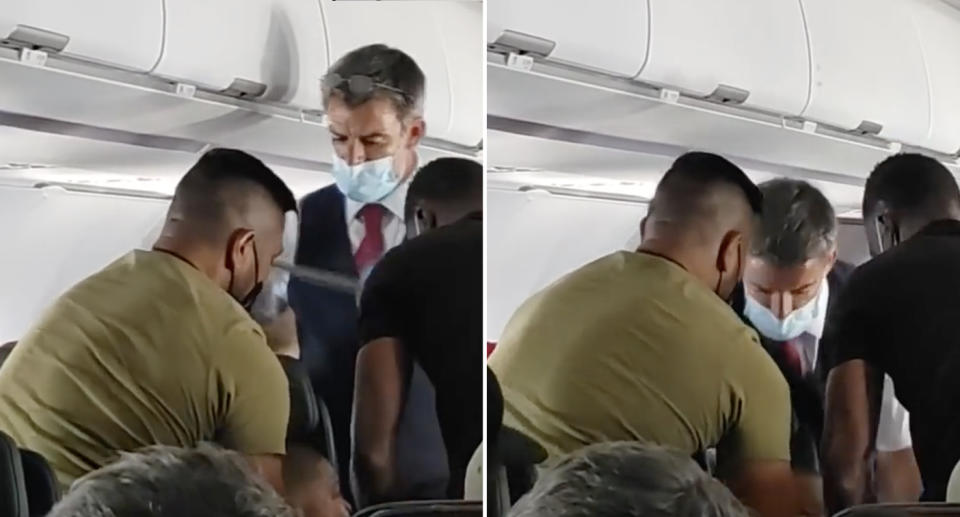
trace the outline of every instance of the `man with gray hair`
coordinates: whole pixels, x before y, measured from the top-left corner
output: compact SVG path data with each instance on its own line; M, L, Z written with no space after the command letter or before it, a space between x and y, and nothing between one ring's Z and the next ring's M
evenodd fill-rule
M426 131L423 111L427 84L425 74L413 58L400 49L379 43L356 48L339 58L326 73L322 85L323 102L333 150L330 160L334 184L307 195L301 202L301 236L296 255L296 264L350 276L363 281L385 253L403 242L406 232L404 206L410 181L419 166L418 146ZM318 397L326 403L331 416L341 479L349 479L351 420L355 367L360 346L357 323L359 316L356 297L314 286L294 277L289 284L290 304L296 314L301 355ZM404 498L442 498L447 485L447 464L435 411L433 390L423 370L416 367L412 376L411 387L398 432L398 460L407 472L417 474L405 476Z
M48 517L294 517L294 513L281 497L256 474L241 455L209 444L202 444L196 448L188 449L166 446L153 446L134 453L123 453L118 461L77 480L68 494L50 513Z
M748 517L748 511L725 486L707 474L687 455L661 447L634 442L607 442L585 448L571 455L555 468L545 473L530 492L519 501L510 513L510 517L628 517L637 516L652 517L661 516L698 517Z
M823 396L827 371L834 352L819 345L834 302L855 267L837 260L837 221L834 209L823 193L805 181L782 178L759 184L763 199L762 216L758 219L744 275L746 299L744 314L761 337L761 343L780 368L790 387L793 416L791 443L791 461L796 477L798 493L808 514L821 515L823 508L818 446L823 427ZM878 479L881 500L891 501L916 499L919 494L919 480L912 453L908 417L904 408L893 398L892 387L888 377L877 442L878 456Z

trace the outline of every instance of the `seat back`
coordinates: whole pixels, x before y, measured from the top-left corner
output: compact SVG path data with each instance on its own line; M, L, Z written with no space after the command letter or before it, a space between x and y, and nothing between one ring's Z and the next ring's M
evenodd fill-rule
M44 517L50 512L60 497L59 485L52 469L44 457L37 453L32 451L21 449L20 453L25 489L30 517Z
M856 506L837 513L834 517L901 517L924 516L960 516L960 504L954 503L935 503L911 503L889 504L873 504Z
M277 356L287 376L290 395L290 418L288 423L287 438L290 442L310 445L315 448L326 457L336 471L338 464L331 418L326 404L317 397L305 366L299 360L286 356Z
M29 517L27 495L24 482L23 470L20 453L14 441L8 436L0 432L0 516L9 517Z
M419 501L388 503L372 506L358 512L354 517L483 517L483 503L478 501L437 500L439 501Z

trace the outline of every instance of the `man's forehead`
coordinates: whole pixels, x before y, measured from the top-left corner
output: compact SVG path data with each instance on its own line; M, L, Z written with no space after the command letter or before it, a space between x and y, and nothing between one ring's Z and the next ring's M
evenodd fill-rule
M817 257L798 264L788 265L777 265L762 257L756 256L750 256L747 261L745 277L748 282L759 285L766 288L780 290L792 290L818 282L829 264L829 257Z
M350 107L339 96L332 96L328 103L326 114L331 129L337 133L359 137L377 134L384 134L395 133L402 127L396 109L390 100L375 97L358 106Z

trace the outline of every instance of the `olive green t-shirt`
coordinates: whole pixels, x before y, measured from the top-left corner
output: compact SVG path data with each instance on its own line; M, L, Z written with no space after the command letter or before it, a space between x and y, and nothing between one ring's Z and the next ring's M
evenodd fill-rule
M284 454L289 409L287 379L278 361L267 346L259 326L231 296L188 263L163 252L133 251L65 292L19 342L0 370L0 430L12 436L19 446L41 453L50 463L63 486L111 461L118 453L156 444L188 447L211 440L246 454Z
M554 457L600 441L648 441L692 454L717 445L720 458L789 460L790 408L788 387L777 367L760 345L754 331L743 324L731 307L677 264L650 254L623 251L608 255L569 274L525 302L509 321L489 362L502 387L505 401L504 425L518 429L539 442Z

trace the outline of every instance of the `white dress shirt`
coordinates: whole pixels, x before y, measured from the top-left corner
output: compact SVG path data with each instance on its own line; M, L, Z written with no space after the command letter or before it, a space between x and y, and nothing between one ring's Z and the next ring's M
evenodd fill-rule
M894 396L893 380L886 374L884 380L881 409L876 441L876 450L883 452L895 451L913 446L909 426L909 413ZM829 299L829 286L825 279L821 288L823 292L818 301L822 306L822 310L817 310L817 319L812 323L810 328L794 341L793 345L799 348L798 352L801 359L804 374L812 370L816 364L819 344L825 324L826 314L826 305Z

